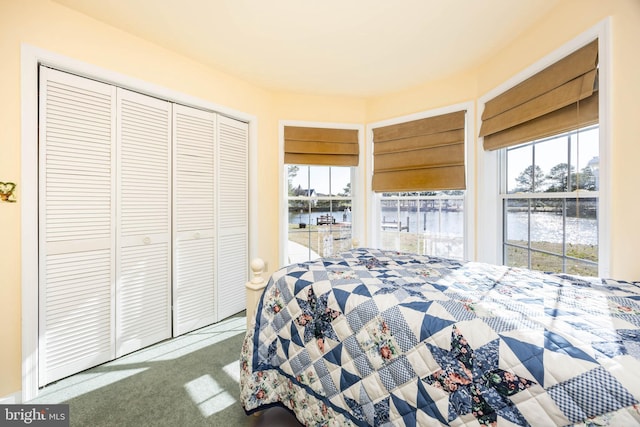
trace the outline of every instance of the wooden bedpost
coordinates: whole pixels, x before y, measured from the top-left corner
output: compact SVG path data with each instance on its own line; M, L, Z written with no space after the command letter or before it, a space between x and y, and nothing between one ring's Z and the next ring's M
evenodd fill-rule
M253 276L246 284L246 314L247 328L251 327L253 322L259 301L266 284L262 275L265 265L264 261L259 258L254 258L250 264Z

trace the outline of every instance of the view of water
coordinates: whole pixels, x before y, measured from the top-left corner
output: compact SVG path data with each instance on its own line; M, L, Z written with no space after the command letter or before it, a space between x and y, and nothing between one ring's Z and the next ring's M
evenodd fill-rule
M306 212L301 214L293 212L289 212L289 216L288 221L291 224L298 224L303 221L305 224L316 225L318 217L327 215L331 214L335 219L336 222L351 222L351 211L345 212L341 211L331 213L327 211L318 211L316 212Z
M464 216L463 212L457 211L406 212L401 210L399 219L396 211L383 211L382 216L385 222L394 222L401 221L403 228L409 219L409 232L424 232L425 230L451 237L462 237ZM542 241L556 243L562 242L562 216L546 212L536 212L531 214L531 241ZM566 217L567 243L578 243L598 245L598 238L597 219L587 218ZM526 212L510 212L507 217L507 240L527 240L528 226L528 216ZM310 224L315 225L319 216L329 214L329 212L315 212L301 214L289 213L289 223L297 224L301 221ZM351 212L334 212L333 216L337 222L351 222Z
M463 237L463 231L464 213L460 211L446 211L440 212L436 211L420 212L409 212L401 211L399 218L396 211L391 212L383 211L381 217L383 223L394 222L401 222L403 228L409 222L409 232L416 232L421 233L427 231L453 237Z
M553 213L537 212L531 214L531 240L534 241L558 243L562 243L562 224L563 220L562 215L558 215ZM567 243L578 243L594 245L598 245L598 236L597 219L589 218L566 217L566 233ZM507 240L527 240L527 230L528 216L526 212L510 212L507 217Z

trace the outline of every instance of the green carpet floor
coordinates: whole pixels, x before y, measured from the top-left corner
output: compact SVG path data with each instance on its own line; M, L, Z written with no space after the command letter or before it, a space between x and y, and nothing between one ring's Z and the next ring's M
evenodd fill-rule
M71 426L113 427L136 426L220 426L235 427L254 426L257 417L246 416L239 402L239 355L246 328L245 317L235 316L219 323L139 351L65 379L41 389L39 397L28 403L69 403Z

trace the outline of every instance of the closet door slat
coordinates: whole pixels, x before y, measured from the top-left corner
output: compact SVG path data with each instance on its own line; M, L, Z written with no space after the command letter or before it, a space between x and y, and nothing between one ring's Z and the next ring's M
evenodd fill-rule
M40 160L39 218L39 298L40 302L39 325L40 344L39 361L39 385L43 386L74 373L113 359L114 325L113 301L115 266L115 200L112 193L115 182L115 87L40 66L39 156Z
M218 119L218 150L217 217L217 230L219 242L217 278L217 289L218 321L246 309L246 297L243 289L248 277L248 138L248 124L222 115Z
M215 149L216 114L180 105L174 105L174 112L174 243L174 335L179 335L216 322L216 308L214 296L216 267L215 262L216 243L215 232Z
M246 309L244 285L248 279L248 124L211 112L188 107L42 66L39 99L39 312L38 381L41 386L164 340L211 324Z
M170 337L171 327L171 104L166 101L118 88L117 93L118 120L117 133L118 166L117 175L118 215L116 309L116 356L118 357Z

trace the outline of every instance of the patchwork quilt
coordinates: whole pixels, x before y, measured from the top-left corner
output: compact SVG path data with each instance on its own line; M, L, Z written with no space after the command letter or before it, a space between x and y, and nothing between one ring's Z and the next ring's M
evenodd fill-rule
M288 266L274 273L265 288L253 326L247 332L241 354L241 403L248 414L277 404L288 407L305 426L548 426L640 426L640 283L545 273L523 269L371 249L358 248L337 256Z

